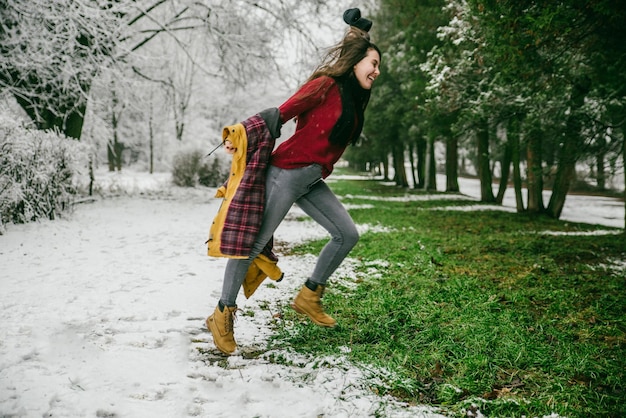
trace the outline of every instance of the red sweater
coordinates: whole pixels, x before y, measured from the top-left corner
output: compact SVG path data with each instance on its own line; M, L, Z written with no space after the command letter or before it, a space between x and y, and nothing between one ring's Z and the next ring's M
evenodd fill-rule
M315 163L319 164L323 167L322 175L324 179L332 172L334 165L339 159L347 146L336 145L329 143L329 137L342 112L342 104L339 88L333 78L323 76L310 81L300 88L295 94L279 107L281 118L283 123L297 116L296 130L292 136L278 146L271 156L271 164L279 168L290 169L303 167ZM313 95L308 94L315 91Z

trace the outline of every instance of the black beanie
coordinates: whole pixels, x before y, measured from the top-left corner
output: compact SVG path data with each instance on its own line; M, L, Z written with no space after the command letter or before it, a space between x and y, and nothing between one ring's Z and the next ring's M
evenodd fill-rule
M346 23L352 26L354 26L368 33L372 26L372 21L361 17L361 11L357 8L353 8L345 11L343 15L343 18Z

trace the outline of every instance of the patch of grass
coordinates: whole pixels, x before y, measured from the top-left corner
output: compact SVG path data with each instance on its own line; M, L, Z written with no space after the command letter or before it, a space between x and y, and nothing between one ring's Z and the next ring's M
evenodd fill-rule
M496 211L428 210L433 207L460 206L477 202L449 200L402 201L367 200L371 208L350 210L356 223L383 224L393 232L364 234L350 256L363 261L357 273L359 285L352 291L330 284L324 300L325 309L339 321L339 328L328 330L298 320L289 309L283 315L294 325L281 328L276 338L304 354L336 354L349 347L349 359L366 367L383 367L391 373L376 377L385 381L375 389L409 401L439 406L451 416L463 416L474 404L487 416L541 416L553 413L569 417L626 417L626 282L624 270L612 267L612 260L625 260L625 235L544 235L544 231L579 232L606 228L555 220L545 217ZM382 185L377 181L339 181L330 185L348 203L364 203L364 196L401 196L419 193ZM317 241L294 248L293 252L318 254L325 242ZM386 266L372 270L376 260L384 260Z

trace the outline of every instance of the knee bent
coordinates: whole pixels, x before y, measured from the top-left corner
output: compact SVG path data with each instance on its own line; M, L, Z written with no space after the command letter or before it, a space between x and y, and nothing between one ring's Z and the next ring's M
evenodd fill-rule
M355 227L351 229L346 231L345 232L343 237L344 245L349 246L350 248L354 247L357 243L360 237L358 230Z

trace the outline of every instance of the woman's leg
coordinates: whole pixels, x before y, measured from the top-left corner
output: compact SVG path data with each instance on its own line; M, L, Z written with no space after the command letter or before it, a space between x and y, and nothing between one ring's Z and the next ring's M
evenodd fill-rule
M303 211L328 231L331 235L331 239L322 250L310 279L314 283L325 285L329 277L338 267L358 241L359 237L358 231L352 219L344 207L327 185L322 180L312 187L310 191L296 201Z
M240 289L252 260L259 255L292 206L300 197L308 192L313 184L317 183L321 178L321 167L317 165L312 165L303 168L286 170L271 166L267 171L265 209L262 224L248 259L229 259L226 266L220 302L225 306L234 306Z
M335 327L337 323L334 318L329 315L324 311L321 301L328 278L334 272L357 242L359 238L358 232L351 218L343 206L324 182L320 181L312 187L310 191L295 202L310 216L331 234L331 239L321 251L312 274L295 298L291 306L299 313L307 315L311 321L320 326L327 327Z

